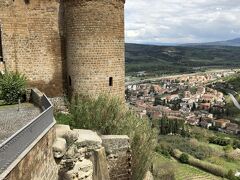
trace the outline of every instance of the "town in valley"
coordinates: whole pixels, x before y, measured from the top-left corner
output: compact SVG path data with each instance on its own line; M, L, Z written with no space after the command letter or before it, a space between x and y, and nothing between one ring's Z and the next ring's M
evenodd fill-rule
M233 101L238 94L236 91L233 97L230 92L233 87L229 87L229 93L225 93L218 88L214 88L216 82L224 82L224 79L235 74L239 73L239 70L232 70L212 71L201 73L177 75L146 80L137 81L130 83L126 86L126 98L131 108L135 110L141 118L147 117L153 120L159 119L165 117L169 119L185 121L183 123L193 126L197 126L208 129L236 135L240 134L240 126L236 123L237 121L231 111L231 107L229 107L227 101ZM138 76L144 76L144 72L140 72ZM236 103L234 104L237 106L240 104Z

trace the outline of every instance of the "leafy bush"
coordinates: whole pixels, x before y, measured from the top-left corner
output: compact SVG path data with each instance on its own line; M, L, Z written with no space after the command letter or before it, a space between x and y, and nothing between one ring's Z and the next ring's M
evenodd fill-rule
M231 139L224 138L220 137L214 137L216 136L209 138L209 143L211 143L216 144L222 146L226 146L231 144Z
M202 160L212 156L212 155L216 153L214 152L213 148L210 147L206 145L200 145L196 147L197 151L196 149L195 153L193 153L196 158Z
M171 156L173 149L171 148L172 147L166 144L161 144L157 146L156 146L155 150L156 152L161 154L167 158L169 158L170 160Z
M233 170L229 170L227 174L227 178L231 180L234 180L238 178L236 177L235 176L235 172L234 174Z
M159 120L159 126L160 134L164 135L172 133L173 134L186 134L188 133L184 131L186 131L184 127L184 122L183 120L173 119L174 120L170 119L169 119L165 116ZM183 131L185 132L182 132Z
M23 96L23 95L25 92L26 84L26 80L25 76L18 73L10 73L8 72L2 75L1 74L0 83L0 89L1 97L4 101L5 103L9 104L13 104L17 103L19 99L22 100Z
M225 177L227 173L225 169L220 166L216 165L203 161L193 158L189 158L189 164L193 166L197 167L201 169L211 173L217 176L224 177Z
M128 135L131 139L133 174L133 179L143 179L143 177L146 172L150 167L155 147L156 147L157 132L151 128L149 121L146 119L141 119L136 116L136 114L128 110L122 102L115 98L110 98L105 95L100 95L97 99L76 97L71 103L69 109L70 115L55 117L61 121L68 122L70 126L74 128L85 129L89 129L97 131L102 134Z
M226 153L233 151L233 147L230 145L226 145L228 146L223 147L223 149L225 152Z
M195 127L191 127L190 133L190 137L196 139L200 141L207 142L208 142L209 138L215 135L214 134L214 133L210 131L209 130L194 126Z
M174 149L178 149L183 152L187 153L199 159L205 159L212 156L216 153L214 149L214 148L208 146L200 143L196 139L184 138L180 136L160 136L159 143L159 145L163 145L165 146L167 145L173 148ZM180 142L182 143L179 143Z
M240 150L240 141L238 140L234 140L233 143L233 148L235 149L239 148Z
M56 113L54 116L58 124L63 124L68 125L72 124L72 119L70 114Z
M224 177L228 176L227 175L227 171L222 167L217 165L212 164L208 162L197 159L191 156L189 156L188 160L188 164L203 170L213 174L217 176ZM175 157L180 160L180 156L181 157L183 153L180 151L176 149L172 152L174 153L174 157Z
M175 170L177 167L172 163L163 163L165 164L156 165L158 166L153 168L153 173L154 179L159 180L173 180L177 179L175 177Z
M186 154L184 153L183 152L179 158L179 160L182 164L183 163L187 164L189 160L189 156Z

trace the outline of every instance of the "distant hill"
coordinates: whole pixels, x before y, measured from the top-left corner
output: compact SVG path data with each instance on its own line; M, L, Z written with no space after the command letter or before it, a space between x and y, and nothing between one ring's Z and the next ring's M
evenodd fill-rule
M177 73L194 72L198 70L215 67L220 68L235 68L240 67L240 51L239 47L229 46L187 46L189 47L181 46L160 46L152 45L130 44L126 44L126 72L129 74L141 71L145 71L154 75Z
M180 46L233 46L240 47L240 38L235 38L237 39L233 39L224 41L211 42L205 43L195 43L183 44Z

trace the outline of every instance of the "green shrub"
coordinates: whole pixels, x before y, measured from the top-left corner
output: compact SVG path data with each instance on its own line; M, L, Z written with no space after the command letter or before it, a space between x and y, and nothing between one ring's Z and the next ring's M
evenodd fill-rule
M61 124L68 125L72 124L72 119L70 114L57 113L55 114L54 115L54 116L58 124Z
M191 127L190 136L190 137L198 140L199 141L208 142L209 138L213 136L214 136L213 132L209 131L209 130L194 126L195 127Z
M183 152L179 158L179 160L182 164L183 163L187 164L189 160L189 156L186 154L184 153Z
M230 145L226 145L228 146L223 147L223 149L225 152L226 153L233 151L233 147Z
M128 135L131 141L132 155L132 161L133 179L142 179L147 170L150 168L154 151L156 146L157 132L151 128L149 120L145 119L141 119L136 116L136 114L126 108L124 103L115 98L110 98L105 95L100 95L97 99L89 98L84 98L78 97L74 98L69 107L70 114L62 119L57 117L58 121L64 121L64 123L69 122L69 125L74 128L85 129L89 129L97 131L101 134Z
M212 164L208 162L197 159L189 155L188 162L188 164L203 170L208 172L217 176L224 177L228 176L227 175L227 171L222 167L214 164ZM175 157L180 160L180 157L185 153L183 153L180 151L176 149L172 152L174 152L174 157Z
M231 139L224 138L220 137L216 137L214 136L210 138L209 139L209 143L216 144L222 146L226 146L231 144Z
M240 141L238 140L234 140L233 143L233 148L235 149L239 148L240 150Z
M217 165L216 165L203 161L193 158L190 158L189 160L189 164L193 166L197 167L201 169L211 173L217 176L224 177L225 177L227 173L226 170L221 167Z
M25 76L18 73L10 73L8 72L2 75L1 74L0 83L0 89L1 97L4 101L5 103L9 104L13 104L17 103L20 98L21 101L25 92L26 84L26 80Z
M230 180L239 180L240 178L240 177L236 177L234 171L233 170L229 170L226 177L227 178Z
M214 148L207 146L209 145L202 144L198 141L196 139L184 138L180 136L174 136L170 135L172 136L160 136L159 141L159 146L164 145L164 146L168 145L168 146L173 148L174 149L178 149L183 152L187 153L199 159L205 159L214 155L215 155L216 152ZM180 142L182 143L179 143Z
M160 154L161 154L167 158L169 158L170 160L173 149L168 145L166 144L160 144L156 146L155 151Z

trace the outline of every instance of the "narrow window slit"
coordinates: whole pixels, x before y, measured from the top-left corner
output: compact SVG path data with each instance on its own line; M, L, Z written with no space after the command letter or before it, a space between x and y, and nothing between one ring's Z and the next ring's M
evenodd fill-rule
M3 55L2 42L2 28L0 24L0 62L3 62Z
M68 79L69 83L69 86L72 86L72 83L70 75Z
M110 77L109 80L109 86L113 86L113 77Z

